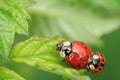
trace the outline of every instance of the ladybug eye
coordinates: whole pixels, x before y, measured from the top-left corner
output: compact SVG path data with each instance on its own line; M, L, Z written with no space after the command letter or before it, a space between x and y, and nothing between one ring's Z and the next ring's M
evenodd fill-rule
M61 50L61 49L63 45L64 44L60 43L58 44L57 45L57 50Z
M96 69L95 68L95 66L93 65L89 65L89 68L92 70Z

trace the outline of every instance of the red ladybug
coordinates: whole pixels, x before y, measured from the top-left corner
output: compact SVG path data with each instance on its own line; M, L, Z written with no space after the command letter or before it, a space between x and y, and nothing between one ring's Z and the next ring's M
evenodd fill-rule
M77 41L73 41L72 44L72 51L69 55L69 56L66 57L66 63L75 68L75 69L79 69L86 68L87 62L90 56L92 55L92 51L91 50L87 45L82 42Z
M98 73L99 72L104 68L105 62L105 57L99 52L97 52L97 54L92 55L88 60L86 68L90 71L94 73Z

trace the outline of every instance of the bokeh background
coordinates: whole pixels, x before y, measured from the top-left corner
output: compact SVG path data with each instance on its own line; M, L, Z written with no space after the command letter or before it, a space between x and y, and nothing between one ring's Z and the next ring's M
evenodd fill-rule
M103 53L106 58L106 64L104 69L101 73L95 74L93 74L86 72L86 75L90 76L92 80L112 80L116 79L119 80L120 78L120 61L119 63L120 55L120 0L37 0L27 6L26 8L31 18L32 19L28 20L29 26L29 35L23 36L25 35L20 35L16 34L16 36L14 44L18 44L17 43L25 40L34 35L38 35L40 37L50 37L54 36L59 35L66 39L71 41L74 40L78 40L82 41L86 43L91 47L94 52L101 51L99 52ZM25 64L11 63L7 63L6 66L14 70L19 74L24 77L28 80L63 80L63 78L59 75L54 74L41 70L35 68Z

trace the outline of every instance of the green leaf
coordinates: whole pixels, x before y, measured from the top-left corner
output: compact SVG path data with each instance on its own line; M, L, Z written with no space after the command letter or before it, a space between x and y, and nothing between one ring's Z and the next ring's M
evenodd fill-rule
M9 51L13 43L15 33L24 34L28 34L28 24L26 20L26 18L30 17L29 16L26 11L23 7L19 6L19 4L13 2L8 0L1 0L0 3L0 54L4 55L2 56L6 58L8 57L8 55Z
M120 10L119 8L120 0L98 0L100 1L93 0L89 0L88 2L95 7L101 7L105 8L109 11L114 11L112 13L116 12L115 13L117 12L118 14Z
M0 80L26 80L13 71L8 69L4 67L1 67L0 65Z
M22 63L26 63L35 67L51 72L58 74L63 75L66 80L68 79L73 80L89 80L89 77L80 75L84 73L84 71L83 70L79 71L78 71L74 69L72 69L66 65L65 61L63 61L63 59L59 56L59 52L57 51L56 50L56 44L62 40L64 40L60 37L46 38L42 38L42 39L37 37L33 37L29 39L16 45L12 50L10 55L9 59L13 59L11 60Z
M94 0L87 0L89 1L81 0L66 0L70 3L69 4L75 5L78 4L79 6L83 6L90 9L94 12L100 13L101 14L105 16L109 16L109 14L113 14L116 15L116 13L119 17L118 13L119 14L120 9L119 8L120 0L96 0L98 1Z
M8 0L12 2L17 3L21 6L26 7L35 2L33 1L35 0Z
M0 54L1 54L4 56L8 56L8 54L12 45L14 38L14 33L12 31L11 33L7 32L3 32L1 33L0 31ZM3 52L5 54L2 54Z
M70 40L81 40L88 43L97 44L102 44L101 36L102 36L111 32L119 28L120 22L119 24L120 18L113 15L112 15L108 17L103 17L105 16L98 15L92 11L91 10L91 9L78 5L77 4L73 6L69 5L67 1L53 0L37 0L37 3L32 6L28 8L28 12L33 15L33 19L32 17L33 20L34 18L32 26L33 30L32 30L33 32L38 34L41 36L49 36L54 35L56 34L61 35L65 38L69 39ZM35 26L35 30L34 28L33 26Z

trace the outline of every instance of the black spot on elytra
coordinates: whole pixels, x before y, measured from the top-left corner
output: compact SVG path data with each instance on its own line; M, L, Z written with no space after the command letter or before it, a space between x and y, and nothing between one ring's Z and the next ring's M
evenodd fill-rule
M76 65L79 67L80 67L80 64Z
M102 68L99 68L100 71Z
M82 60L82 58L79 59Z
M87 49L87 46L85 46L85 49Z
M104 59L101 60L104 62Z
M100 55L103 57L104 57L102 54Z
M104 66L103 62L102 64L101 62L101 66Z
M87 63L84 64L87 65Z

